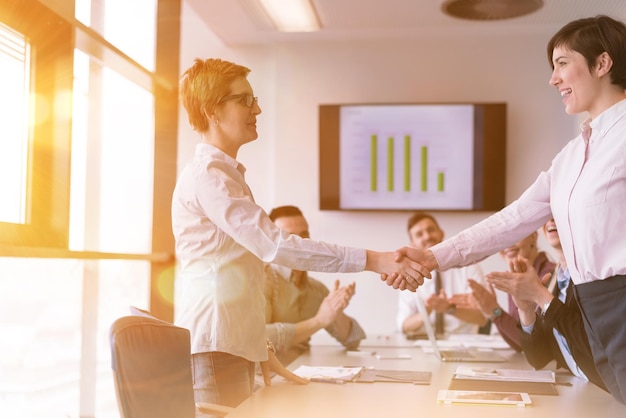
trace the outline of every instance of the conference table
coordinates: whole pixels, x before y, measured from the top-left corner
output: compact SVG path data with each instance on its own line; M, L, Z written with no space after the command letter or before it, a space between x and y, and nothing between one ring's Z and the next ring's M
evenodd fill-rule
M306 385L299 385L288 382L279 376L274 376L271 386L263 386L227 416L231 418L280 418L389 417L393 418L414 417L479 418L522 417L558 418L597 417L605 418L621 416L626 412L626 406L619 403L609 394L593 384L573 376L565 371L556 371L557 395L531 395L532 404L526 407L476 404L442 404L437 401L438 390L448 388L458 366L479 366L493 368L532 370L523 355L512 350L499 348L494 349L507 360L503 363L464 363L442 362L425 346L397 336L387 336L376 339L370 339L360 346L361 353L349 353L340 345L315 345L287 367L293 371L302 365L313 366L361 366L383 370L431 371L431 384L415 384L403 382L382 382L366 383L350 382L343 384L312 382ZM375 356L373 352L380 355L380 359Z

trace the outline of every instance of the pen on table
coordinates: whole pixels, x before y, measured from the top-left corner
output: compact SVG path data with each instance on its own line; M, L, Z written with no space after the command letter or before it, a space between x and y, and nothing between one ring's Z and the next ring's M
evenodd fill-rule
M321 378L313 377L309 379L312 382L326 383L339 384L343 384L346 383L342 380L338 379L326 378Z

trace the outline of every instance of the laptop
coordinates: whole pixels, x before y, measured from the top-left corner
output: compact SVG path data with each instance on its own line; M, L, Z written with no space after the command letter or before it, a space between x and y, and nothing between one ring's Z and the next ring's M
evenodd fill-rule
M432 346L433 351L440 361L445 362L503 362L507 360L493 351L484 351L473 348L463 349L457 349L439 348L432 323L423 300L419 293L415 292L416 303L418 310L422 317L427 336Z

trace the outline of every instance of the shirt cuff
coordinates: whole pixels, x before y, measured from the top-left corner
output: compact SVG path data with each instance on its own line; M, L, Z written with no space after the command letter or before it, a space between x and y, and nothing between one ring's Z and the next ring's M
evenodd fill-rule
M326 328L330 335L339 341L345 348L350 349L356 349L359 345L361 340L366 338L366 334L359 324L354 318L350 318L351 324L351 329L349 334L346 339L342 340L338 338L334 333L333 326Z
M276 350L280 351L288 349L292 344L295 338L296 328L296 324L286 323L274 323L266 325L266 335L268 339L274 346Z

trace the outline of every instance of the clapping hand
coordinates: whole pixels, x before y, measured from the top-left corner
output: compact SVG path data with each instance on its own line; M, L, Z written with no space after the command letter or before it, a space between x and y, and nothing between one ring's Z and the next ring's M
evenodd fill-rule
M425 304L429 312L434 310L439 313L445 313L449 309L451 304L448 298L443 289L442 288L439 294L435 293L431 295L425 300Z
M549 293L545 287L551 276L549 273L540 278L535 270L526 258L519 257L510 263L510 271L489 273L486 277L488 282L498 289L510 294L520 310L534 310L539 295Z
M468 285L472 291L471 298L480 310L486 317L490 317L494 309L498 307L498 302L493 288L490 284L487 288L473 279L468 279Z
M317 318L323 328L325 328L331 324L336 319L337 315L347 307L352 297L355 293L355 282L341 288L339 280L336 280L334 284L334 289L325 297L320 306L316 315Z
M450 303L455 305L458 309L477 310L482 311L480 307L474 297L472 293L458 293L452 295L449 300ZM468 280L473 280L472 278Z

